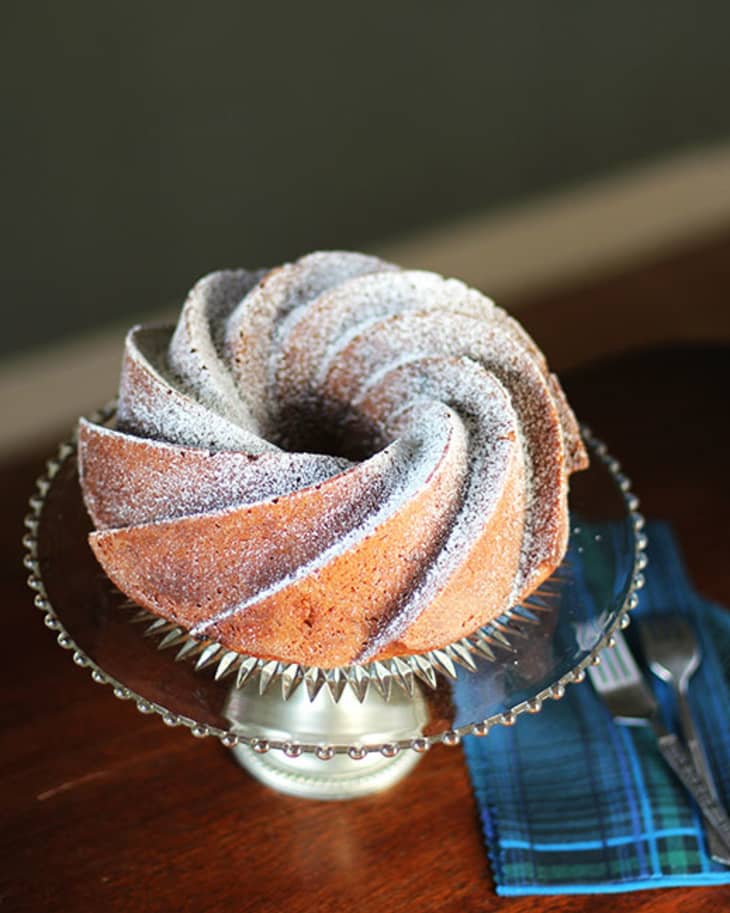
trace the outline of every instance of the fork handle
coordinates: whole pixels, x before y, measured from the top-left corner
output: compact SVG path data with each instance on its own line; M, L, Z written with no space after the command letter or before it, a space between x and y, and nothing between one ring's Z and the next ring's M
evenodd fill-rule
M681 727L684 739L694 764L695 768L715 800L720 801L710 766L700 737L697 729L685 689L676 686L675 692ZM707 833L708 850L713 858L726 865L730 863L730 854L714 828L710 826Z
M705 818L723 840L726 852L730 852L730 819L722 807L694 767L691 757L674 733L669 733L658 719L652 719L651 723L655 733L661 753L667 763L696 801Z

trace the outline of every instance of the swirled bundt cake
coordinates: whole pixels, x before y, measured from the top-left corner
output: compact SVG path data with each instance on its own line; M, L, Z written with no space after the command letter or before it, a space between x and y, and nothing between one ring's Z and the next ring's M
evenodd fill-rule
M176 326L135 327L127 336L115 428L81 420L79 436L80 477L85 501L95 528L89 544L110 579L136 603L200 636L257 656L329 667L437 648L470 633L525 597L559 566L567 546L567 477L588 464L576 421L540 350L515 321L475 289L428 272L403 270L373 257L343 252L319 252L268 272L222 271L202 279L191 292Z

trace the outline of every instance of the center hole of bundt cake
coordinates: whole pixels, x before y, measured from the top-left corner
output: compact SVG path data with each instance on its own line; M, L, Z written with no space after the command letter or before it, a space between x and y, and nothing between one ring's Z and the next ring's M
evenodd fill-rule
M280 414L278 427L268 437L278 445L289 452L312 452L341 457L354 461L361 461L375 454L389 443L379 428L371 421L348 405L335 405L311 401L306 403L287 404Z

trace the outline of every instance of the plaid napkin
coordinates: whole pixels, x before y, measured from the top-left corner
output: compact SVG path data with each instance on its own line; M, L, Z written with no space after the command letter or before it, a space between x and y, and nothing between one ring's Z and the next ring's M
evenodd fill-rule
M467 737L463 744L499 895L617 892L647 888L730 883L730 870L712 862L707 853L703 827L696 807L660 757L653 737L647 729L615 725L589 683L569 687L561 702L547 702L539 715L520 718L514 728L495 727L486 738ZM649 556L645 585L635 616L680 612L694 625L701 641L704 659L690 686L690 698L724 806L730 806L730 613L700 598L688 581L674 537L666 524L648 524ZM673 704L669 687L651 677L667 722L672 725ZM456 703L470 698L457 683ZM631 627L626 634L635 648Z

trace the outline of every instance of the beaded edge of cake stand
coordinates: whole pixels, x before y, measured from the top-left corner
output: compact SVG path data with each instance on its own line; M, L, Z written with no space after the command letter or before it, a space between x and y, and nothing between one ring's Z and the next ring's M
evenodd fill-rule
M590 653L565 675L530 699L483 720L440 733L381 744L339 746L324 744L313 745L291 741L281 742L242 736L173 712L158 703L151 702L105 672L73 641L50 603L41 575L37 556L37 532L45 498L60 467L76 451L76 435L61 444L55 457L47 460L46 471L38 478L24 523L27 530L22 540L25 549L24 564L30 574L26 583L35 592L34 605L44 613L44 625L56 633L57 644L71 653L75 665L88 669L94 682L111 686L116 699L133 700L141 714L158 714L167 726L186 726L194 737L216 736L226 748L245 743L260 754L277 748L290 757L311 752L324 761L344 752L355 761L377 751L390 759L403 750L426 751L435 744L458 745L464 735L485 736L494 725L512 726L521 714L539 712L545 700L562 698L567 685L584 681L587 666L600 664L600 651L614 645L614 631L628 626L631 612L638 604L637 592L644 584L647 539L643 529L645 520L638 510L639 502L618 462L585 425L581 429L585 442L606 467L623 496L634 535L634 558L630 586L615 620ZM172 634L179 627L157 618L148 628L149 633L162 635L161 649L185 642L175 658L194 657L199 670L217 662L216 679L233 672L236 659L240 687L258 674L260 694L278 679L285 697L304 681L312 700L325 684L336 700L348 685L361 701L371 683L386 700L394 683L412 695L417 680L436 688L436 672L456 678L456 664L475 672L474 654L493 661L495 646L514 651L505 633L525 635L518 623L535 624L540 620L533 610L548 611L551 588L542 586L524 606L516 607L470 636L442 649L376 663L330 670L281 663L233 654L217 643L196 641L183 632ZM92 421L106 422L115 412L114 401L92 415ZM155 617L141 609L132 620L145 621Z

